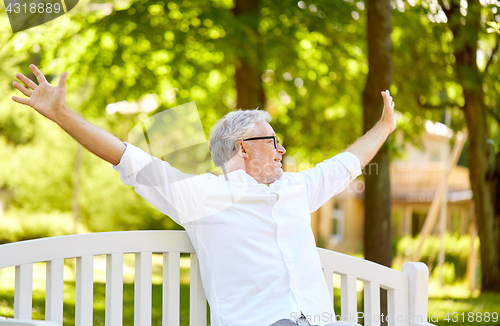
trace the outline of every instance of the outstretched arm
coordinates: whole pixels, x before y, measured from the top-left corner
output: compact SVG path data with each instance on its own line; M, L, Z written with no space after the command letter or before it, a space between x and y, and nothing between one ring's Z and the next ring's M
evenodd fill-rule
M389 134L395 130L397 122L397 114L394 114L394 103L388 90L381 93L384 101L384 106L381 119L375 124L375 126L353 144L346 149L346 151L350 152L356 156L360 161L362 168L368 164L371 161L387 138Z
M13 86L29 98L11 97L14 101L31 107L44 116L53 121L57 124L75 139L79 143L97 156L115 165L119 163L126 147L120 140L111 134L95 126L73 111L65 105L65 90L68 73L66 72L61 76L57 87L53 87L46 81L45 77L35 65L30 65L31 70L37 78L39 84L37 84L20 73L15 76L29 88L26 88L17 82L13 82Z

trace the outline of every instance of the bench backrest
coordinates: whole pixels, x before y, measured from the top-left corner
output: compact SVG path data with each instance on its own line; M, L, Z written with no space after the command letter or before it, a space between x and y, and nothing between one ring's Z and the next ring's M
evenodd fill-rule
M135 253L134 312L134 325L151 326L152 253L163 254L162 315L162 325L178 326L180 318L180 253L190 253L190 326L205 326L207 317L206 300L201 281L196 254L185 231L128 231L126 232L110 232L65 236L25 241L0 246L0 269L15 266L14 319L31 319L32 309L33 263L46 261L46 278L45 319L62 325L63 311L64 259L76 258L76 281L75 326L92 326L93 309L94 255L106 255L106 283L105 326L121 326L123 309L123 254ZM364 281L364 306L365 326L379 326L381 321L375 316L380 316L380 288L386 289L388 294L388 303L389 325L417 325L419 321L425 322L427 315L427 299L428 271L426 265L421 263L406 263L401 272L365 260L323 249L318 249L324 274L332 299L334 274L339 274L341 278L341 312L342 320L356 322L358 313L356 290L356 280Z

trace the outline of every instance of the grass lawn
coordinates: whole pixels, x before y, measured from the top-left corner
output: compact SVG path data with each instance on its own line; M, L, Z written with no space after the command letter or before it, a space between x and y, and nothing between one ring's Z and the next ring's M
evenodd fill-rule
M105 256L96 256L94 260L94 325L104 325L105 305L105 269L106 263ZM123 326L132 326L134 321L134 254L126 254L124 257ZM64 325L74 325L75 305L75 259L66 259L65 263L64 302ZM153 254L152 315L152 325L161 325L162 313L162 255ZM38 263L34 265L33 298L32 319L44 319L45 315L45 263ZM0 316L13 317L14 285L14 268L3 269L0 275ZM188 255L182 255L180 265L180 321L182 326L189 326L189 273L190 261Z
M94 325L104 325L105 301L105 283L94 283ZM134 322L134 310L133 306L134 296L134 284L124 284L124 298L123 321L123 326L133 326ZM162 317L161 308L162 301L161 299L162 291L161 284L153 284L152 291L152 325L160 326ZM189 326L189 285L181 284L181 291L180 295L181 305L181 325L185 326ZM13 302L14 294L12 290L0 292L0 316L13 317ZM33 292L33 319L44 319L45 313L44 291L37 290ZM64 325L74 325L74 295L71 297L65 297L64 304ZM65 293L69 292L74 294L75 282L65 282Z
M439 321L431 323L441 326L448 325L488 325L495 326L500 325L500 294L493 295L489 294L473 298L429 298L429 313L434 316L438 315ZM94 325L99 326L104 324L105 283L94 283ZM133 326L133 306L134 284L124 284L124 315L123 326ZM161 325L161 284L153 284L152 317L152 325ZM13 317L13 300L14 294L12 290L0 291L0 316ZM181 283L181 314L181 326L189 326L189 285ZM44 291L35 290L33 294L33 319L44 319ZM74 325L74 297L66 296L64 310L64 325ZM335 290L335 313L340 314L340 290ZM65 282L65 293L74 293L75 282ZM358 298L358 306L361 311L362 303L362 297L360 292ZM489 312L490 322L484 322L485 312ZM496 323L494 322L492 316L493 311L497 313ZM449 321L443 320L449 312ZM482 321L478 322L479 312L482 316ZM468 316L469 312L474 313L473 317Z
M438 322L431 321L431 323L441 326L448 325L485 325L495 326L500 325L500 294L483 294L476 298L449 298L445 297L439 298L429 298L429 313L434 316L438 316ZM490 320L485 322L485 318ZM434 317L432 320L436 320Z
M437 285L437 280L431 279L429 287L429 302L428 311L433 316L431 320L438 320L438 322L430 322L439 326L450 325L483 325L496 326L500 325L500 293L495 294L489 293L480 294L477 289L471 294L467 287L466 281L462 283L458 282L452 286L448 285L441 287Z

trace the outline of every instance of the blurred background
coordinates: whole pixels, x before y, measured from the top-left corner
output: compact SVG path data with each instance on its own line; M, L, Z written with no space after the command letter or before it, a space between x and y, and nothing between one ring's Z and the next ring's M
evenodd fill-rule
M408 260L422 260L429 266L431 277L429 312L500 312L500 82L499 77L500 0L447 0L299 1L241 0L122 0L102 2L82 0L72 10L51 22L12 34L5 6L0 4L0 224L0 243L76 233L145 229L181 229L135 193L133 188L121 184L117 171L81 147L59 127L30 108L13 102L15 73L20 72L33 79L28 64L36 64L54 86L63 72L68 70L67 105L93 123L125 141L132 127L152 115L195 100L206 136L213 122L234 109L266 109L273 115L272 125L287 150L284 163L285 171L300 171L340 152L371 128L380 117L382 107L381 90L390 89L399 115L398 127L357 180L313 215L311 224L319 246L362 257L398 269ZM10 294L0 292L0 307L10 305Z

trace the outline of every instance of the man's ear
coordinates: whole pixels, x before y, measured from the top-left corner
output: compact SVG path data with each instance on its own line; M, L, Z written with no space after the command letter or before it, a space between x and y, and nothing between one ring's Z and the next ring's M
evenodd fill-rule
M246 145L243 141L237 141L235 145L237 153L237 155L238 155L244 158L248 158L248 155Z

